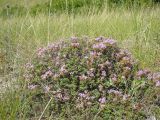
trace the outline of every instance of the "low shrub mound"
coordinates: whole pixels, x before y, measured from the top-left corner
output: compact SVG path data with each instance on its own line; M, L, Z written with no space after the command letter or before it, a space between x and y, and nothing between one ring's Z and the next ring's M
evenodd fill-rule
M75 115L84 113L84 111L89 110L87 115L84 119L112 119L116 117L120 119L129 118L137 119L138 118L145 119L147 116L145 110L152 104L159 106L158 101L159 99L160 73L154 73L148 70L140 69L138 63L133 58L131 54L126 50L119 48L116 41L112 39L108 39L103 37L99 37L95 39L92 39L87 37L81 38L73 37L68 41L60 41L59 43L51 44L45 47L39 48L36 53L34 57L30 62L25 65L24 73L24 77L26 81L26 85L27 93L26 95L29 100L29 107L30 111L27 115L34 117L39 116L45 108L45 114L43 115L44 119L46 115L53 116L62 115L65 119Z

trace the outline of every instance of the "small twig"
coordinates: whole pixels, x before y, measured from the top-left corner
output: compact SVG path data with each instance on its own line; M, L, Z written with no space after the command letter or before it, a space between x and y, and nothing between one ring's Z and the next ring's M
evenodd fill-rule
M41 119L44 113L51 101L52 101L53 97L51 97L43 111L41 115L38 120L42 120Z

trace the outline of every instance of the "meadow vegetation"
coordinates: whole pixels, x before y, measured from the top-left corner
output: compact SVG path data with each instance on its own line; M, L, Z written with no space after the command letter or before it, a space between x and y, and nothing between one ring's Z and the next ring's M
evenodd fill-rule
M124 119L123 116L127 119L145 119L151 116L154 116L159 119L160 110L159 105L159 88L155 87L157 83L151 83L145 78L139 80L135 74L141 69L145 69L149 70L153 73L160 71L160 53L159 55L160 47L160 10L158 1L140 0L142 1L136 0L120 0L119 2L115 0L93 0L89 1L85 0L51 0L43 2L39 0L29 1L31 2L15 0L10 1L8 0L0 0L0 48L0 84L6 83L6 87L1 87L0 98L0 119L4 120L9 119L36 119L40 118L45 119L71 119L91 119L112 119L116 116L119 119ZM24 72L24 65L29 62L35 62L35 55L40 47L45 48L52 43L58 43L61 41L67 41L72 36L76 36L79 38L87 38L94 41L97 36L105 36L105 38L111 38L117 40L117 48L121 48L130 51L133 58L138 64L138 68L134 72L135 77L130 84L138 85L135 87L129 87L129 89L122 86L115 85L117 90L119 90L123 93L130 93L132 97L129 103L113 102L107 99L100 99L106 102L105 110L101 111L97 103L95 103L95 107L88 107L78 110L73 109L73 105L72 102L68 102L60 109L53 101L49 102L51 97L49 92L43 99L40 99L42 94L42 89L34 90L30 93L28 89L28 85L37 85L35 79L31 82L26 81L23 76ZM147 104L136 104L144 109L138 112L130 107L138 102ZM70 65L71 64L76 64L76 58L70 58L66 64ZM81 66L78 75L85 74L86 76L86 68ZM66 81L70 78L62 77L65 83L56 84L62 86L69 85ZM73 55L75 51L68 48L67 50L63 50L60 52L67 52ZM100 102L99 101L100 97L105 97L98 93L98 94L95 102ZM36 68L37 79L41 79L38 73L39 68ZM86 43L82 41L81 45L84 47L81 50L85 49ZM106 86L103 83L103 87L112 87L109 82ZM53 108L57 110L56 117L52 110ZM37 97L39 101L33 98L36 94L40 95ZM86 90L82 90L81 95L88 94L83 92ZM39 81L38 85L43 83L45 81ZM103 55L101 59L100 62L104 61ZM75 84L70 84L73 89ZM39 61L35 64L39 67ZM145 93L142 99L141 93ZM76 114L72 114L76 111L80 111ZM69 70L73 72L72 66ZM106 79L111 79L108 75ZM99 85L99 83L93 83L95 85ZM92 47L88 48L92 51ZM81 87L85 89L85 85ZM145 87L149 87L146 91ZM75 91L71 91L76 95ZM97 67L99 63L94 66ZM29 86L31 89L33 86Z

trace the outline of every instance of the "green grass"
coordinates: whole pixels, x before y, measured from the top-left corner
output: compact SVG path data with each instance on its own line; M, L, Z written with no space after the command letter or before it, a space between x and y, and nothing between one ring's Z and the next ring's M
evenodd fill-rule
M0 32L0 38L2 46L7 55L14 57L14 62L22 61L27 58L30 57L36 47L42 44L47 44L56 40L70 37L71 36L84 36L84 35L92 37L101 36L111 37L119 41L120 46L124 47L128 49L133 53L134 57L138 59L142 64L143 67L148 67L155 70L159 70L159 64L160 55L158 54L160 43L159 44L160 18L159 14L160 10L159 7L151 9L143 9L139 11L129 11L121 9L120 10L110 11L105 10L101 13L97 14L92 14L92 12L87 15L69 15L65 14L49 16L50 15L41 14L37 16L33 17L28 14L24 17L13 17L6 19L0 18L1 27Z
M0 54L0 72L1 76L5 76L7 80L9 75L17 79L18 83L23 81L19 81L21 74L21 68L23 64L29 59L31 59L37 47L44 45L46 45L51 42L55 42L60 39L68 38L71 36L84 36L95 37L100 36L111 37L118 40L119 46L126 48L133 54L134 58L138 60L143 68L148 68L154 71L160 71L160 53L159 55L160 47L160 18L159 14L160 12L160 8L155 6L156 7L136 10L128 10L119 8L112 10L105 9L101 12L95 14L94 10L90 10L87 14L83 15L79 14L74 15L72 14L69 15L64 13L51 15L42 13L38 15L33 17L29 12L24 16L21 17L11 16L7 18L0 17L0 24L1 27L0 32L0 45L1 49ZM0 99L0 120L12 119L16 119L17 113L19 110L21 114L21 109L27 110L24 105L27 104L27 100L23 102L19 100L20 94L19 92L15 92L11 93L2 94L2 99ZM25 115L21 115L23 120ZM8 82L12 82L10 78ZM4 6L7 3L3 3Z

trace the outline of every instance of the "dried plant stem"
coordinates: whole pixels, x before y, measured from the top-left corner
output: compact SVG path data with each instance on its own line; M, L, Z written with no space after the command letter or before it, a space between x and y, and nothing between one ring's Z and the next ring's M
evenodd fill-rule
M51 101L52 101L53 97L51 97L43 111L41 115L38 120L42 120L40 119L44 116L43 115Z

